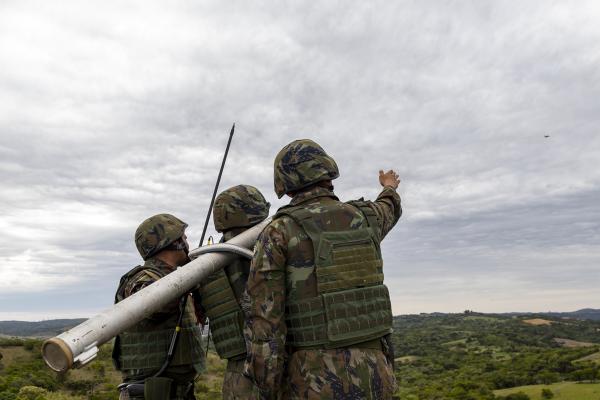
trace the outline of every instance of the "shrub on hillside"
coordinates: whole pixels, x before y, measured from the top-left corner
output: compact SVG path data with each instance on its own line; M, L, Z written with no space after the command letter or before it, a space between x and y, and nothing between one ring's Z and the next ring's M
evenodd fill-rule
M18 338L10 337L3 337L1 338L0 339L0 346L23 346L23 340Z
M17 396L15 400L47 400L47 396L48 392L44 389L39 387L33 386L24 386L21 387Z
M32 351L36 346L36 340L28 339L23 342L23 346L25 350Z
M552 399L554 396L554 394L551 389L545 388L541 390L541 397L544 399Z
M526 394L522 392L518 392L518 393L509 394L508 396L501 396L497 398L500 400L530 400L530 397Z

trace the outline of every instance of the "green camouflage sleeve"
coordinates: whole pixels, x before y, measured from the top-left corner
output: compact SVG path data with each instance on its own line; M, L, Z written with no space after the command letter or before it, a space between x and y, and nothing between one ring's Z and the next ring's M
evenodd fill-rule
M126 298L146 287L152 283L157 281L144 271L142 270L132 277L126 286L124 292Z
M285 218L280 218L269 224L258 238L250 268L250 273L247 285L247 317L245 331L248 353L244 369L244 374L250 377L259 389L263 399L272 399L276 398L284 370L284 366L287 356L285 352L285 343L287 330L284 317L286 300L285 281L285 271L287 247L287 241L283 223Z
M386 185L380 193L375 202L369 202L369 206L376 212L380 230L380 237L382 240L398 221L402 213L400 197L396 190Z

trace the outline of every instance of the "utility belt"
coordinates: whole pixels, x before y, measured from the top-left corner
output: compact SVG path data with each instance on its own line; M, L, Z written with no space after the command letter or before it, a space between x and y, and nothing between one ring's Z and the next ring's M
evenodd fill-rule
M194 381L179 384L174 382L174 380L166 377L152 377L145 379L143 382L131 383L124 382L117 387L120 393L119 400L183 400L194 399L193 393Z

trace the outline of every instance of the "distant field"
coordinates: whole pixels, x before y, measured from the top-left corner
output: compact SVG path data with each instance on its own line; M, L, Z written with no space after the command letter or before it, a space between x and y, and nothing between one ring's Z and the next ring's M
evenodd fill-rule
M579 359L574 362L580 362L591 361L597 364L600 364L600 352L596 352L598 353L595 353Z
M441 346L454 346L463 344L464 346L467 342L467 339L465 338L461 339L460 339L443 343L441 343Z
M572 382L562 382L549 385L540 385L524 386L513 388L494 391L496 396L506 396L513 393L522 392L530 396L531 400L543 400L541 395L542 389L549 388L554 394L553 400L593 400L600 399L600 384L584 384Z

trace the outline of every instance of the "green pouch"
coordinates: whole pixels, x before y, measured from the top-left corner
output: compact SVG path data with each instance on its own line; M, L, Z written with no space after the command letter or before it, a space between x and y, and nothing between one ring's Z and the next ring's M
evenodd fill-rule
M172 379L164 377L152 377L144 380L144 396L145 400L169 400L171 397L171 388L173 381Z
M342 347L352 344L379 338L389 333L392 327L392 315L388 289L385 285L374 286L323 294L324 304L327 322L327 334L330 344L336 343L336 347Z

